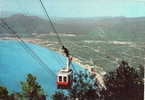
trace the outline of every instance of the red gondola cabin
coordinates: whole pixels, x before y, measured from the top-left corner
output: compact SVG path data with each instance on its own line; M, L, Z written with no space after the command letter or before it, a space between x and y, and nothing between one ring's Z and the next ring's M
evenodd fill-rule
M60 70L57 75L57 88L60 89L70 89L72 84L72 80L73 74L71 69L67 68L64 68Z
M67 60L66 67L61 69L58 73L57 76L57 88L60 89L70 89L72 85L73 76L73 72L71 68L70 69L71 60L72 62L72 57L70 57L68 49L63 46L62 45L63 53L64 51L66 58L67 56Z

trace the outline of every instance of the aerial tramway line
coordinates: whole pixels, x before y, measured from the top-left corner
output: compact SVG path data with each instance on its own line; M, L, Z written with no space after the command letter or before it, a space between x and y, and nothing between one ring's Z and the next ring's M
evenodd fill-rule
M58 71L60 72L56 73L58 74L56 75L55 74L51 69L49 69L48 65L43 62L43 60L41 60L41 58L29 47L17 33L16 31L9 26L7 22L4 21L4 19L1 19L0 22L1 22L0 24L3 28L7 30L15 36L18 41L19 41L21 42L17 42L25 49L25 51L28 53L36 60L37 60L40 65L48 71L48 75L51 71L52 74L56 76L56 79L57 77L57 82L56 82L58 90L59 89L70 89L73 83L73 71L71 67L71 64L73 68L74 67L72 63L72 57L70 55L69 51L64 45L62 42L60 37L57 31L56 30L54 25L50 18L44 5L42 1L40 0L39 0L42 7L51 25L54 32L54 34L55 32L59 43L60 44L64 54L65 54L66 58L67 58L66 65L65 67ZM75 72L75 69L74 70Z
M10 27L5 21L1 19L0 22L0 24L3 28L7 30L14 35L15 35L16 39L21 42L17 42L24 48L25 51L31 55L34 59L38 61L38 62L42 67L46 69L46 72L47 70L49 75L51 73L56 76L57 80L57 88L60 89L70 89L73 81L72 82L73 78L72 79L73 75L73 71L70 66L71 66L72 56L71 58L69 52L67 48L64 47L66 46L62 46L62 50L63 50L65 55L67 58L67 60L66 67L62 68L57 74L57 75L50 69L49 69L48 65L43 62L43 60L41 60L41 58L35 53L36 52L32 50L21 38L17 33L17 32Z
M25 49L25 51L28 53L36 60L37 60L40 65L44 68L45 68L49 75L51 71L51 73L55 76L56 76L57 82L56 82L58 90L59 89L70 89L73 83L73 76L74 72L77 73L77 72L74 67L72 63L72 57L70 55L69 51L64 45L57 31L56 30L55 26L54 26L53 22L48 14L46 9L42 1L43 0L37 0L39 1L44 12L50 23L53 30L57 37L59 45L60 45L67 59L66 66L64 68L60 69L58 73L56 74L50 69L49 68L47 64L45 64L41 58L26 44L17 33L17 32L10 27L4 20L1 20L1 26L5 29L11 31L9 32L15 35L15 37L21 42L17 42ZM60 58L59 60L62 62ZM72 69L73 67L73 71Z
M57 80L56 85L57 83L57 88L60 89L70 89L73 83L73 75L74 71L76 74L77 72L74 67L72 63L72 58L69 52L69 51L64 45L60 37L58 32L57 32L52 20L51 19L42 1L43 0L37 0L40 2L42 9L44 12L49 21L52 28L57 37L59 45L61 46L61 48L67 59L66 62L66 66L59 70L60 71L56 74L50 69L49 69L48 65L44 63L38 55L25 43L17 33L17 32L10 27L4 20L1 20L1 26L5 29L10 31L10 33L14 34L17 39L21 41L19 42L18 42L26 51L27 52L36 60L37 60L40 65L47 70L49 75L49 72L53 73L53 75L55 75ZM62 60L60 59L59 59L60 61ZM73 67L73 71L72 69Z
M60 37L57 31L56 30L56 29L47 11L42 1L43 0L39 0L40 3L43 10L51 25L54 32L54 34L55 32L58 40L58 41L62 48L63 52L65 55L67 59L66 67L62 68L57 74L57 88L60 89L70 89L72 85L73 81L73 71L71 67L72 60L72 56L71 58L69 51L64 45L62 42Z

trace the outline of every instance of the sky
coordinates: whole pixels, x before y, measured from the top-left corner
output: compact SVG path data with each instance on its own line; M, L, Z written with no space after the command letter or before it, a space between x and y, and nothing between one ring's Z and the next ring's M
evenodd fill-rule
M102 17L109 16L114 17L118 16L131 17L140 17L145 16L145 0L42 0L50 16L59 17ZM43 11L39 2L39 0L0 0L0 8L1 16L4 16L2 15L7 13L11 14L22 13L24 14L31 15L45 16Z

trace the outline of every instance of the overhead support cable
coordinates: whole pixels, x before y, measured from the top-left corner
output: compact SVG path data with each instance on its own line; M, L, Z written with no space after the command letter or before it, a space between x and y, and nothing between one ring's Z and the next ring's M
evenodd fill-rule
M65 47L60 37L58 32L57 32L54 24L52 20L51 19L51 18L48 13L46 8L45 5L44 5L42 0L37 0L39 1L44 12L49 21L54 33L55 33L58 40L59 45L60 43L61 48L64 52L67 58L70 56L69 50ZM63 62L61 63L65 64L63 60L59 57L59 59Z
M44 63L42 59L35 53L36 52L32 50L34 49L32 49L23 41L19 35L17 35L17 32L10 27L5 21L1 19L0 21L0 25L5 29L9 31L11 33L16 36L17 40L21 41L19 42L18 42L24 49L24 50L32 56L32 58L36 60L37 62L38 60L38 64L44 68L45 68L45 70L49 73L47 74L53 73L51 74L56 75L49 67L46 63Z
M19 0L15 0L17 1L18 8L22 10L24 13L25 11L27 15L30 15L30 13L27 7L26 8L22 8L20 4ZM59 64L62 64L62 60L61 62L58 57L55 55L54 56L55 58ZM29 33L29 30L27 29L25 29L25 32ZM26 26L24 23L24 28ZM34 22L34 20L31 21Z
M61 46L64 46L60 37L57 31L56 30L56 29L54 25L52 20L51 22L51 19L42 1L43 0L39 0L42 8L43 8L43 10L49 21L55 34L56 34L58 40Z
M43 0L39 0L44 12L45 12L46 15L51 25L53 30L56 35L59 42L62 47L63 51L64 49L64 53L65 53L67 58L69 59L70 56L69 51L64 45L57 31L56 30L55 26L54 25L52 20L51 22L51 19L42 1ZM78 73L75 68L73 64L71 64L75 72L78 74Z

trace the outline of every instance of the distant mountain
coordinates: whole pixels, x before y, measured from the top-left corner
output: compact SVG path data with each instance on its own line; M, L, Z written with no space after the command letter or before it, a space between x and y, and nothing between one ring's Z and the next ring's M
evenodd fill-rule
M129 36L137 37L137 36L141 37L145 37L145 17L132 18L120 17L102 17L98 18L70 18L62 19L64 18L59 18L55 20L55 26L57 30L57 32L70 33L89 33L93 32L97 33L101 31L102 31L104 35L109 37L112 38L119 36L122 38ZM48 20L40 18L41 17L31 16L26 16L21 14L17 14L3 19L14 29L18 32L23 33L37 33L41 34L42 33L46 33L53 32L52 28ZM8 31L6 31L0 27L0 33L5 33Z
M12 12L6 11L0 11L0 18L7 17L9 17L13 15Z
M48 33L49 31L49 27L52 27L47 23L49 22L45 20L35 16L27 16L19 14L18 15L10 16L12 17L3 18L11 27L12 28L16 31L22 33L36 33L34 32L39 33ZM0 33L4 33L8 31L4 31L3 29L0 29L1 30Z

